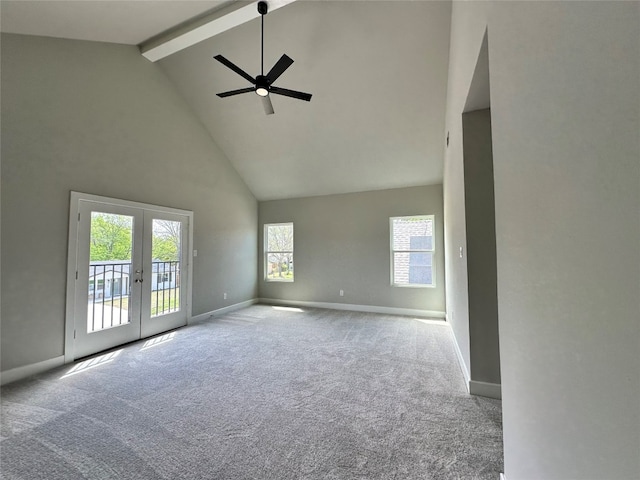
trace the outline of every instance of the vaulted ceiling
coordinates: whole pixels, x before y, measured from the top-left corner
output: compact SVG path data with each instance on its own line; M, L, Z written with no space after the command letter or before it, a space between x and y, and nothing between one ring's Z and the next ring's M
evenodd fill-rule
M277 86L312 93L311 103L271 94L275 115L265 116L260 98L252 93L219 99L215 93L250 86L248 82L212 58L220 53L253 76L260 73L260 18L254 18L157 61L250 188L258 200L353 192L438 183L442 183L444 126L451 4L447 1L313 1L299 0L274 10L265 17L265 73L285 52L295 63L277 80ZM187 31L204 15L238 8L239 2L219 1L48 1L1 0L0 9L2 31L7 32L139 45L178 26Z

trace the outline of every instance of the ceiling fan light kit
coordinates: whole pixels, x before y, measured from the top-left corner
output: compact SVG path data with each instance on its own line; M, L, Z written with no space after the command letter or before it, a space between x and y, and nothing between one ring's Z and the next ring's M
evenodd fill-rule
M212 57L250 82L254 86L220 93L216 95L222 98L250 92L254 92L262 98L264 108L267 115L275 113L270 98L271 93L306 101L311 101L312 94L282 88L272 85L294 61L284 53L281 57L266 75L264 75L264 17L268 11L268 6L266 2L260 1L257 7L261 17L261 74L254 78L220 54Z

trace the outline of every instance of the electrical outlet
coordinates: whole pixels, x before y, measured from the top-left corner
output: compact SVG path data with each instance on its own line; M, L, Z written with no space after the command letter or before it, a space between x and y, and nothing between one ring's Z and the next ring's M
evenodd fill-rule
M227 294L226 291L223 295L223 299L225 299L226 301L227 297Z
M341 297L344 296L344 290L341 289L339 292L339 294Z

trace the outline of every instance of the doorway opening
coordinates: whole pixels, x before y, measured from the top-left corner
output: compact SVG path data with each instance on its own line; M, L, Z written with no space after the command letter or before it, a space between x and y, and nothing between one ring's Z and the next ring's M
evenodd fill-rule
M470 366L469 392L473 394L501 398L501 382L498 318L497 274L494 181L491 117L488 35L485 31L462 117L463 133L463 150L467 275L468 291Z

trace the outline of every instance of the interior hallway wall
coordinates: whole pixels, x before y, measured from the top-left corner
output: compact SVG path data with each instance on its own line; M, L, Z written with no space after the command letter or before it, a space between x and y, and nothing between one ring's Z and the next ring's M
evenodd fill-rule
M507 480L625 479L640 478L640 409L636 400L640 395L640 295L640 135L640 100L638 93L640 74L640 2L460 2L453 3L446 131L450 133L450 146L446 149L444 186L447 246L447 309L459 346L468 362L469 342L466 274L457 256L458 247L465 245L462 116L483 37L488 30L495 193L499 329L503 410L505 469Z
M474 382L483 382L500 386L500 361L499 348L496 249L495 226L495 211L491 119L490 108L463 113L464 184L466 243L466 255L468 286L470 362L470 379ZM470 390L474 391L472 382Z

